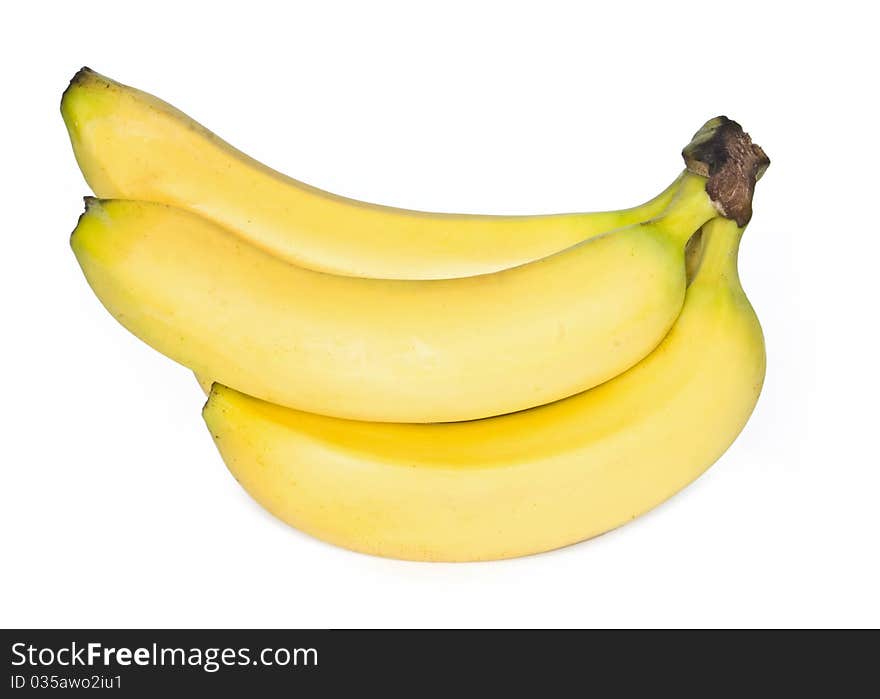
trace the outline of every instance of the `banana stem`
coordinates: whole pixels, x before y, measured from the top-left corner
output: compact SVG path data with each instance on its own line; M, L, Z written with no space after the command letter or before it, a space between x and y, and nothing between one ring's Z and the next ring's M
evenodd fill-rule
M733 220L718 217L708 222L702 229L702 235L700 259L694 280L704 283L708 280L716 280L723 277L730 279L738 279L737 261L740 242L745 227L741 227Z
M659 229L683 247L695 232L707 221L719 215L719 211L706 192L707 179L691 173L687 173L675 198L663 214L649 223Z
M736 223L735 227L743 228L752 216L752 200L756 182L766 170L770 162L763 150L743 131L741 125L723 116L708 121L695 135L690 143L681 151L689 173L683 178L680 191L662 216L651 223L684 247L695 231L708 221L719 215Z

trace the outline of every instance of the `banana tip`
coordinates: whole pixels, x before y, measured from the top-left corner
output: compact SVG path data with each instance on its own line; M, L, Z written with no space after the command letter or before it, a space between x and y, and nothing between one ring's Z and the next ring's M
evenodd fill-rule
M212 427L214 423L214 419L222 402L225 387L221 384L215 381L212 384L201 412L203 419L212 431L213 436L213 431Z
M69 84L68 89L73 86L89 82L89 81L101 76L95 71L87 66L84 66L78 70L71 79Z
M70 80L68 85L62 94L61 101L61 110L66 119L73 114L68 115L68 110L75 110L76 108L71 97L81 88L100 86L108 88L113 84L112 81L88 67L84 66L78 70Z
M76 249L75 241L79 239L79 234L87 221L93 220L97 217L100 218L105 214L104 205L104 201L94 196L83 196L84 207L70 236L70 245Z
M84 196L83 199L84 205L83 216L91 214L92 215L100 215L104 210L105 201L95 196Z
M63 108L63 106L70 93L78 86L86 82L91 76L96 75L95 71L86 66L84 66L78 70L70 80L68 85L62 94L61 103Z
M215 401L218 395L222 392L223 386L219 383L217 381L213 381L210 386L207 393L207 400L204 406L203 411L208 408L208 405Z

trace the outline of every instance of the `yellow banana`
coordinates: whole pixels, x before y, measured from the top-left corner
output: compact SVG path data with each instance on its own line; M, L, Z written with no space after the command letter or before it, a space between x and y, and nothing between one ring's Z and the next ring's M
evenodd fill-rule
M700 231L697 231L688 242L685 251L685 260L686 278L692 278L699 260L700 240ZM214 382L212 378L195 373L195 377L204 394L208 395Z
M550 255L597 234L657 217L675 197L681 177L651 201L635 208L610 212L531 216L496 216L426 213L364 203L322 191L274 171L241 153L169 104L84 68L74 77L62 100L62 112L77 160L89 185L98 197L146 200L190 209L226 227L277 256L304 267L351 276L406 279L452 278L493 272Z
M595 536L627 522L659 504L696 478L724 452L745 424L757 400L766 368L762 329L738 281L736 258L741 231L733 221L715 219L704 227L701 261L678 321L660 346L629 371L587 392L539 408L485 420L443 425L382 424L340 420L282 408L215 384L202 414L231 473L256 501L280 519L325 541L366 553L413 560L462 561L508 558L549 550Z
M626 370L650 352L668 331L681 309L685 287L684 246L695 230L717 213L702 177L687 173L677 197L661 218L600 236L543 259L492 274L445 280L415 281L356 278L326 274L288 264L193 213L160 204L120 200L89 200L70 242L86 277L100 300L123 325L159 351L201 374L257 397L286 406L337 417L378 421L439 422L481 418L536 406L586 390Z

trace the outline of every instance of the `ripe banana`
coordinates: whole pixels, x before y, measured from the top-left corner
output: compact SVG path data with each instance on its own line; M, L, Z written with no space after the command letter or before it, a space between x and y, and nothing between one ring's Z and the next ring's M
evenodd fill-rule
M169 204L195 211L287 261L312 269L353 276L406 279L424 279L462 277L498 271L550 255L600 233L658 217L674 197L681 177L651 201L635 208L611 212L532 216L499 216L426 213L364 203L325 192L285 176L249 158L170 105L146 93L121 84L85 68L75 75L62 99L62 112L78 164L97 197L135 199Z
M727 219L714 219L704 227L700 262L678 321L659 347L629 371L589 391L543 407L485 420L443 425L383 424L341 420L282 408L215 384L202 414L231 473L256 501L286 523L324 540L365 553L413 560L465 561L509 558L558 548L608 531L651 509L695 479L723 453L744 426L758 398L764 377L765 355L761 327L738 281L736 258L742 229Z
M332 275L290 265L193 213L160 204L120 200L89 200L70 242L87 279L100 300L122 324L151 346L200 374L257 397L286 406L332 416L375 421L440 422L481 418L536 406L586 390L626 370L650 352L663 338L680 311L685 289L684 246L695 230L718 212L707 194L705 178L687 173L677 197L661 218L597 237L541 260L492 274L445 280L415 281L356 278Z

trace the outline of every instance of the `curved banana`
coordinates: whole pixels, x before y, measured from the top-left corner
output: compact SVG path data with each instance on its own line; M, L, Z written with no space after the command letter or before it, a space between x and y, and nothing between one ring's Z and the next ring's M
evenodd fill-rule
M760 392L766 366L762 330L737 278L736 255L742 229L722 218L705 225L702 259L678 321L660 346L631 370L594 389L548 406L485 420L445 425L382 424L340 420L282 408L215 384L202 414L231 473L255 500L280 519L325 541L366 553L413 560L466 561L514 557L553 549L598 535L627 522L659 504L696 478L724 452L746 423Z
M62 112L79 166L97 197L153 201L190 209L234 231L277 256L304 267L351 276L406 279L453 278L493 272L550 255L597 234L653 218L666 208L678 189L681 177L655 198L636 208L611 212L529 216L497 216L426 213L364 203L322 191L274 171L243 154L170 105L146 93L130 88L85 68L75 75L62 99Z
M381 280L330 275L288 264L195 214L164 205L121 200L89 200L70 242L90 285L105 306L124 326L156 349L202 375L274 403L321 414L374 421L439 422L481 418L540 405L583 391L624 371L645 356L661 341L680 311L685 289L684 246L695 230L717 213L701 176L687 174L678 197L661 218L594 238L544 259L488 275L433 281Z

